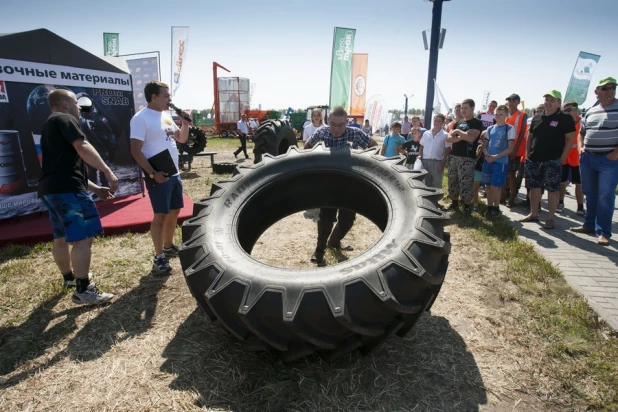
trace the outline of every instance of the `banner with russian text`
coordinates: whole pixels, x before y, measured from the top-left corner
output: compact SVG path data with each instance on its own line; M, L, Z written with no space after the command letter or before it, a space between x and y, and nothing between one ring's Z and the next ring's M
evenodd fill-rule
M583 104L586 100L593 72L601 56L581 51L580 52L576 63L564 97L564 102L573 101L577 102L579 105Z
M356 30L354 29L336 27L334 31L331 67L330 92L329 103L331 109L336 106L343 106L347 110L349 109L350 89L352 73L352 62L355 34Z
M130 120L134 112L130 75L126 73L107 72L73 67L0 59L0 220L46 210L37 195L42 160L41 139L43 127L51 112L47 99L50 92L56 89L70 90L75 94L79 104L91 108L80 113L80 125L89 142L118 178L119 188L115 194L117 198L142 192L141 171L130 154ZM107 182L103 174L89 167L88 178L96 184L106 186Z
M353 54L352 67L351 101L350 115L355 116L361 116L365 114L366 94L367 68L368 68L368 54L357 54Z
M119 33L103 33L104 39L104 56L111 56L118 57L119 53Z
M188 40L189 26L174 26L171 28L172 32L172 95L176 94L176 92L181 82L181 77L183 66L186 62L186 56L188 45Z

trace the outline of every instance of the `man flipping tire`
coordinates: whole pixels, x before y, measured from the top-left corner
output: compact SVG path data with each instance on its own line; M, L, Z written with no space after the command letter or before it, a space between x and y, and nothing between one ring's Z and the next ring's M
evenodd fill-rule
M352 127L347 127L347 111L341 106L337 106L331 111L327 126L318 129L304 145L304 149L309 149L322 141L327 148L337 148L349 143L353 149L375 147L378 143L360 129ZM321 208L318 221L318 237L315 251L311 258L311 262L323 265L326 246L341 250L341 240L352 227L357 213L344 209Z

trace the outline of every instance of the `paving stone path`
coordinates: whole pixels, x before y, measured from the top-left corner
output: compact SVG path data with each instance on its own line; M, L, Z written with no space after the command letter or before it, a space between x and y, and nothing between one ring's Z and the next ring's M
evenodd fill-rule
M610 246L601 246L597 244L597 237L593 235L579 234L568 231L569 227L580 226L583 222L583 218L575 214L577 204L574 195L574 187L570 185L565 201L565 210L561 213L556 213L556 229L548 230L541 228L547 217L547 203L546 196L542 203L543 210L539 213L541 222L520 223L516 221L530 212L522 206L516 206L510 210L501 204L501 209L506 217L510 219L518 230L520 239L531 243L537 251L561 270L569 284L586 298L593 309L609 324L618 331L618 212L613 213L613 236L610 242ZM522 200L526 197L520 193L518 197Z

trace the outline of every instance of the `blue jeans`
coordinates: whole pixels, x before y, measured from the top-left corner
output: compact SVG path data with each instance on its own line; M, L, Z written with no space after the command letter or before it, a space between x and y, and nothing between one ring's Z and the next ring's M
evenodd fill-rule
M593 154L585 151L580 157L580 169L582 184L582 189L586 199L586 215L583 227L595 230L597 236L603 236L609 239L611 236L612 222L616 196L615 191L618 184L618 160L608 160L605 154Z

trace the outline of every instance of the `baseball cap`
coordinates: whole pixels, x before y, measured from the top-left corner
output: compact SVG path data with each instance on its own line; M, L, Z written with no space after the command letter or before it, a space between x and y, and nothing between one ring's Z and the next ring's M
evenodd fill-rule
M562 95L560 91L553 89L555 90L551 90L544 94L543 97L550 96L556 99L562 100Z
M520 96L517 94L514 93L512 94L506 98L504 99L507 100L517 100L521 101Z
M602 79L601 79L598 84L597 87L601 87L607 84L612 84L616 85L617 83L616 79L612 77L607 77Z

